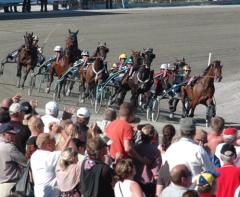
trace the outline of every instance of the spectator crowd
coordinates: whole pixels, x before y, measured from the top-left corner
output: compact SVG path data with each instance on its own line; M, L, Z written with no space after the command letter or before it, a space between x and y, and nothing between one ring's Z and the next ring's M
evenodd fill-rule
M6 98L1 101L0 117L0 197L20 197L24 196L47 197L158 197L234 197L240 195L240 134L236 128L226 128L223 117L213 117L211 124L211 131L207 132L196 126L196 121L192 118L181 118L179 131L171 124L165 124L161 131L157 131L152 124L140 124L135 115L135 109L128 103L123 103L120 107L118 112L111 108L106 108L103 120L97 121L93 119L88 108L82 107L76 110L70 107L65 109L60 117L58 104L52 100L45 104L45 114L39 114L37 110L38 103L36 100L22 101L20 94L11 98Z

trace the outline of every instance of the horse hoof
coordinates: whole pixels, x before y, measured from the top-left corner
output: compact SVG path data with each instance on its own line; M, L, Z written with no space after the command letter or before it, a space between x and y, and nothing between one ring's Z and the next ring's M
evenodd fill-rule
M174 114L172 112L169 116L170 119L173 119L174 118Z
M46 88L45 91L47 94L50 92L50 88Z
M70 96L70 90L68 90L67 89L66 96Z

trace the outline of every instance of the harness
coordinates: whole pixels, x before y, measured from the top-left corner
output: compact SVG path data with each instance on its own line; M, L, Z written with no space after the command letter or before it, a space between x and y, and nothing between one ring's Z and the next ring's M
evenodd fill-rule
M139 73L138 71L137 78L138 82L145 84L149 82L151 74L150 76L149 74L149 78L145 80L144 81L139 78Z
M96 71L94 67L95 63L92 64L92 69L95 75L95 83L97 81L99 74L100 74L106 69L104 68L100 69L102 70Z

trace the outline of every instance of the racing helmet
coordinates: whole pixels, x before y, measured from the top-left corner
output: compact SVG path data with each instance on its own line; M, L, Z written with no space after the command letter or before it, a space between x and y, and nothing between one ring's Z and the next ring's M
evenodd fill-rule
M121 59L127 59L127 54L126 53L122 53L119 57L119 61Z
M168 64L161 64L160 69L163 70L168 69Z
M88 56L89 58L89 52L87 51L83 51L81 54L81 56Z
M34 41L38 41L39 39L37 35L33 35L33 39Z
M55 46L54 48L54 52L61 52L62 51L62 47L58 45L59 46Z
M131 58L128 58L125 62L125 64L133 64L133 62Z
M172 71L175 71L176 67L176 66L172 64L168 64L168 69Z
M184 65L183 70L183 71L187 71L191 72L191 68L188 64Z

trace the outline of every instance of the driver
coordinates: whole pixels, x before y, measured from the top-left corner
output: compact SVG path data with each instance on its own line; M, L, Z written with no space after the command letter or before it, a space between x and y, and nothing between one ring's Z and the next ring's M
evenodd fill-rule
M120 53L119 60L118 62L113 64L111 70L113 70L113 72L116 72L120 70L125 66L125 62L127 58L127 54L126 53L122 53L121 55Z
M55 61L58 62L62 60L63 58L63 48L60 46L58 45L54 47L55 57Z

